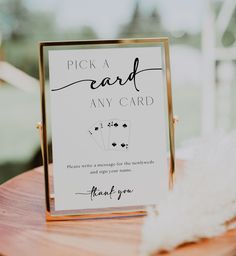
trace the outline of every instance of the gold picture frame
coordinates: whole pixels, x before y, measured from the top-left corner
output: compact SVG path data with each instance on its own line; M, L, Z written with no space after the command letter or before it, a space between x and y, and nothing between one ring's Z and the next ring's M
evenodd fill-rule
M113 218L116 217L141 216L145 215L146 211L145 207L127 207L106 209L101 211L100 209L88 211L79 210L77 211L61 211L59 212L54 210L54 197L51 176L51 165L49 165L49 159L48 136L47 131L46 96L45 83L46 79L45 60L45 49L52 47L62 47L85 46L89 47L100 46L131 46L135 45L144 46L156 44L161 45L164 50L165 77L167 89L167 98L168 128L169 150L170 154L169 161L169 189L173 187L175 168L175 156L174 133L174 124L175 120L173 116L172 95L171 83L170 64L169 45L168 38L144 38L140 39L120 39L110 40L68 41L49 41L39 42L39 65L40 87L40 96L42 120L37 126L40 132L41 146L44 169L45 190L46 212L46 221L58 220L81 219Z

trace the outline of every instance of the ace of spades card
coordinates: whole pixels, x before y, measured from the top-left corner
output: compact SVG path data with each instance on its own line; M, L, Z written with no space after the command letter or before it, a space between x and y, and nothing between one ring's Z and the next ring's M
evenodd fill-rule
M98 147L102 149L104 148L104 144L101 130L103 129L103 123L100 121L97 122L93 125L90 127L89 132L89 133Z

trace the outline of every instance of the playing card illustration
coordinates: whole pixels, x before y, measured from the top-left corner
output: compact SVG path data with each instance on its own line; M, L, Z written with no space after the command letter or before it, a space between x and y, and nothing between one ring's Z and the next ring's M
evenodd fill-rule
M89 128L89 133L94 141L99 147L103 149L104 147L103 139L101 129L102 131L103 125L104 124L100 121L97 122Z
M126 120L111 119L109 120L99 121L89 129L89 132L98 146L101 148L105 150L120 151L127 151L129 147L130 129L130 121Z
M109 149L112 150L127 150L129 146L130 127L130 121L124 120L115 120L113 124L110 129L109 145Z
M110 132L110 128L113 124L116 119L112 119L108 120L102 121L103 125L102 132L102 136L104 144L104 148L105 150L109 150L109 144Z

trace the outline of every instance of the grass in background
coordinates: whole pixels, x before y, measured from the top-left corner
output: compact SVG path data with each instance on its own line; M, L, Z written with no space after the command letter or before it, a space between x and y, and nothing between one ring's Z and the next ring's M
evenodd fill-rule
M200 136L201 132L201 87L186 86L177 87L173 88L173 103L174 115L178 115L179 121L176 127L176 134L175 138L176 142L176 147L180 147L183 142L192 138Z
M39 137L38 132L36 129L36 124L40 119L39 95L25 92L8 85L4 85L0 86L0 183L26 170L31 167L30 161L34 156L39 147Z

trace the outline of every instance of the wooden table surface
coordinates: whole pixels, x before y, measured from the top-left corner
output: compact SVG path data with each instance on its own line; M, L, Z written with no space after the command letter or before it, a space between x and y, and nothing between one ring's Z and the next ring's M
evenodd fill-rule
M45 222L44 192L43 177L42 167L34 170L27 172L16 177L5 183L0 186L0 255L19 256L55 255L58 256L63 255L75 256L73 255L86 256L132 256L139 255L139 249L141 242L141 230L143 221L142 217L122 219L90 220L81 220L54 222ZM168 254L165 253L157 255L182 256L236 256L236 229L223 236L209 240L202 241L196 244L192 244L183 246Z

